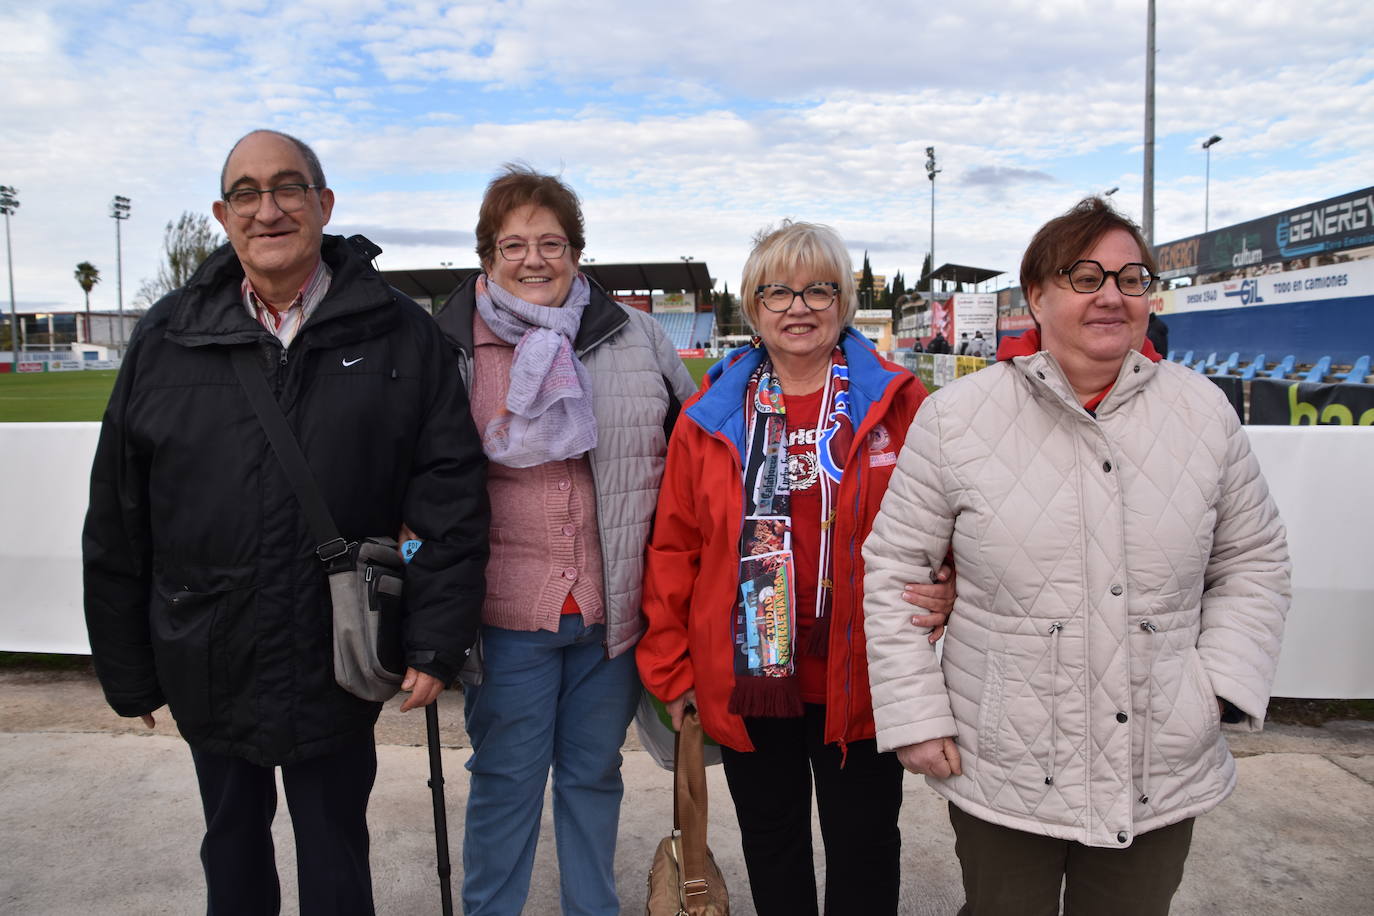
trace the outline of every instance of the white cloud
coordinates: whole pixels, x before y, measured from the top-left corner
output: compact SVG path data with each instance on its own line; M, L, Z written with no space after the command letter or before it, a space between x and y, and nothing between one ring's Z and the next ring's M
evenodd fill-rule
M315 144L339 196L339 222L398 231L384 258L390 267L468 257L462 249L421 242L472 230L482 186L501 162L518 158L564 175L585 199L591 254L601 260L672 260L690 253L733 287L754 230L785 215L830 222L850 237L876 244L874 270L915 275L928 242L930 185L923 167L925 146L937 147L937 258L1012 270L1033 228L1084 194L1118 185L1117 204L1139 214L1144 13L1135 0L970 2L930 13L917 5L761 0L744 20L735 4L702 1L663 11L621 0L424 3L235 0L189 5L150 0L116 10L102 4L22 0L0 18L10 42L0 67L8 128L0 138L0 182L20 187L22 208L13 223L18 297L80 301L71 266L89 258L106 272L92 304L113 306L113 229L104 209L114 192L134 198L134 218L124 224L126 295L155 270L162 225L184 209L207 210L223 155L238 136L257 125L281 128ZM1160 0L1156 193L1157 238L1187 235L1201 227L1201 139L1215 132L1226 139L1212 151L1212 223L1250 218L1368 184L1374 141L1374 54L1367 41L1374 14L1366 3L1324 0L1300 8L1273 0L1222 0L1203 6ZM986 175L1036 180L981 182Z

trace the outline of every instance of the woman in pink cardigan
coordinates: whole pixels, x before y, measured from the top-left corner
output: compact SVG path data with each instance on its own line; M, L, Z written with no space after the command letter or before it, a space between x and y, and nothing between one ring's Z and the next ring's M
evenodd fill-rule
M585 238L577 195L557 178L510 166L488 186L475 232L482 269L453 294L436 318L460 357L477 427L489 462L488 489L492 507L491 550L482 615L483 678L465 686L465 722L474 747L465 827L463 903L467 914L519 913L525 904L550 771L564 912L619 914L613 865L621 796L620 749L641 692L632 649L644 629L639 607L643 557L666 452L667 427L695 386L656 320L612 300L577 269Z

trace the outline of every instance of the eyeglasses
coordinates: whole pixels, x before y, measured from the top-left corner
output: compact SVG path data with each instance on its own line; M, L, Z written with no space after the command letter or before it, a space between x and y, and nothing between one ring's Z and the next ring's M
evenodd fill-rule
M781 313L788 310L796 297L801 297L803 304L812 311L823 311L832 306L837 299L839 287L836 282L819 282L808 285L798 292L783 284L761 284L756 289L756 295L759 301L768 311Z
M1104 284L1107 276L1113 277L1119 291L1124 295L1137 297L1145 294L1152 284L1154 278L1147 266L1141 263L1129 263L1114 271L1105 270L1100 263L1094 260L1082 259L1067 268L1061 268L1057 273L1068 276L1071 287L1078 293L1092 293L1098 291Z
M323 186L300 183L286 183L267 189L260 189L248 187L236 188L224 194L223 198L238 217L252 217L260 210L262 195L269 194L280 212L289 213L300 210L304 205L308 191L322 189Z
M529 243L521 239L511 239L498 243L497 250L506 261L521 261L526 258L531 247ZM550 261L560 259L569 245L569 241L549 238L541 240L534 246L543 260Z

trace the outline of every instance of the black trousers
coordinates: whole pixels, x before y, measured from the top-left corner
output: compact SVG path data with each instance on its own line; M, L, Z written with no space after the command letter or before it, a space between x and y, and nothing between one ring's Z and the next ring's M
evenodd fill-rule
M878 753L873 739L849 743L843 762L840 747L823 743L825 706L807 704L802 719L746 719L746 726L755 751L744 753L722 747L724 770L736 810L753 900L759 916L803 916L817 913L815 870L812 853L811 808L813 778L825 856L825 913L835 916L896 914L900 883L900 835L898 819L902 798L903 769L893 753Z
M300 911L305 916L341 914L373 915L366 808L376 773L376 747L371 738L335 753L280 767L296 844ZM206 821L201 857L206 878L209 916L276 916L282 902L270 829L277 805L275 768L256 765L240 758L192 749Z
M966 901L958 916L1058 916L1062 890L1064 916L1165 916L1180 882L1190 847L1194 818L1138 835L1126 849L1094 847L987 823L951 805L948 812L956 835L956 850L962 869Z

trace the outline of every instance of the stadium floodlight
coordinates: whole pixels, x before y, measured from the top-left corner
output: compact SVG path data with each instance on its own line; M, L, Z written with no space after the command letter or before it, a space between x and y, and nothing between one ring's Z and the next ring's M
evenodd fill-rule
M122 245L120 228L123 221L130 217L131 202L128 197L115 195L111 203L110 217L115 220L116 230L117 258L117 288L119 325L116 340L116 351L122 358L125 333L124 310L122 296Z
M7 259L9 275L9 285L11 328L11 336L13 359L11 371L17 373L19 365L18 340L19 336L13 278L12 249L10 238L10 216L17 211L19 204L17 196L17 189L11 186L0 186L0 212L5 216Z
M1201 144L1206 154L1205 202L1204 207L1204 232L1209 231L1210 186L1210 151L1211 147L1222 140L1222 137L1215 134Z
M936 158L934 146L927 146L926 151L927 158L925 165L931 186L930 221L930 268L932 275L937 267L935 257L935 176L943 170L936 167ZM933 292L934 288L934 281L933 276L928 282L928 289Z

